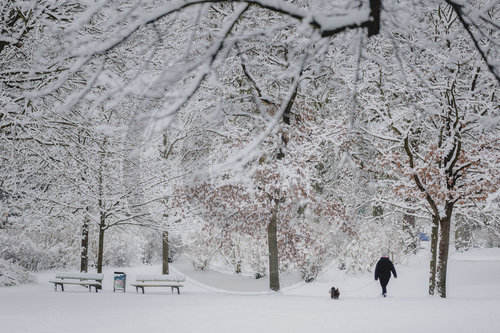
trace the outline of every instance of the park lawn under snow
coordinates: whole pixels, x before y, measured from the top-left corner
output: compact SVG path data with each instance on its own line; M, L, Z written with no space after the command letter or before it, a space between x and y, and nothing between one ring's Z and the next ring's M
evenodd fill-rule
M146 294L136 294L135 289L129 288L126 293L112 291L113 269L106 269L103 290L97 294L79 286L67 286L64 292L54 292L54 285L47 282L56 272L37 273L38 284L18 287L0 288L0 332L18 333L115 332L169 332L173 333L192 332L253 332L315 333L320 332L466 332L495 333L500 331L500 249L476 249L463 254L453 254L449 266L448 299L427 296L427 252L411 258L405 265L397 265L399 279L392 279L389 285L389 298L381 298L378 284L372 283L373 275L351 276L339 271L332 265L322 273L317 282L307 284L299 282L293 273L282 277L282 292L269 293L266 279L256 280L250 277L238 276L220 271L194 272L186 259L182 259L173 264L172 272L185 273L187 280L179 295L171 293L169 288L146 288ZM136 274L157 274L161 269L159 265L118 269L128 272L127 283L131 282ZM340 287L341 299L337 301L329 299L328 289L332 286Z

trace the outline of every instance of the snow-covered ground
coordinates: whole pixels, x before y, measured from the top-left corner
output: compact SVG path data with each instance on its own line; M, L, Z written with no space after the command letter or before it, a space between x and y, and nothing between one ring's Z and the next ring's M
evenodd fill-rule
M231 332L238 333L274 332L299 333L338 332L392 332L489 333L500 332L500 249L476 250L467 253L453 255L449 264L448 299L427 296L427 257L425 252L402 265L396 266L399 278L390 280L388 298L381 298L379 285L372 282L372 275L350 276L336 270L334 264L321 275L318 282L307 284L299 282L297 277L291 274L282 277L282 292L277 294L268 292L266 280L234 275L219 271L194 272L186 259L173 263L173 271L187 275L185 287L181 289L181 295L173 294L166 288L146 288L146 294L136 294L135 289L129 288L126 293L112 292L113 269L106 269L103 290L96 294L78 286L67 286L64 292L54 292L54 286L47 281L54 277L55 271L36 274L38 284L0 289L0 332L17 333L58 333L169 332L173 333L192 332ZM157 265L118 269L128 272L127 283L131 282L137 274L157 274L162 269ZM335 302L329 298L328 290L332 285L341 289L341 299Z

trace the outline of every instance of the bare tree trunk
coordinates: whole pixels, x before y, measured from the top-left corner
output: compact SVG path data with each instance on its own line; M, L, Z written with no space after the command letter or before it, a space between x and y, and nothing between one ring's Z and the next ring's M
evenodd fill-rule
M430 250L431 254L430 264L429 287L429 294L433 296L435 291L436 285L436 279L437 257L437 247L438 243L439 219L437 216L433 216L433 225L431 231L431 238L430 242L431 248Z
M105 217L104 212L101 212L101 218L99 226L99 239L98 248L97 269L97 273L102 273L103 261L104 240L105 226Z
M269 259L269 266L270 288L271 290L278 291L280 290L279 277L279 267L278 252L277 229L277 222L278 204L279 206L278 200L274 200L275 205L273 209L272 215L268 227L268 237Z
M167 275L165 274L169 274L169 261L168 263L169 256L168 237L168 231L164 231L162 235L162 274Z
M83 272L88 272L88 255L89 233L89 222L87 217L85 217L84 222L82 228L81 250L81 264L80 271Z
M451 215L453 207L453 203L446 203L446 216L440 220L439 250L437 270L437 276L436 287L439 294L441 298L446 298L446 290L447 270L447 266L449 251L449 246L451 223Z
M100 165L98 177L98 191L99 197L98 202L99 214L100 218L99 223L99 237L98 248L97 269L97 273L102 273L103 262L104 240L104 235L106 223L106 214L104 210L103 191L103 183L102 166L103 162L102 160L104 157L100 154L101 159L100 161ZM105 140L104 143L105 145Z

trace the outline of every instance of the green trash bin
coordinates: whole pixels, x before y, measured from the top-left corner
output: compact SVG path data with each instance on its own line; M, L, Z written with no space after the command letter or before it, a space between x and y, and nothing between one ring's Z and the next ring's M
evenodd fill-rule
M126 273L124 272L114 272L113 292L115 292L117 290L123 290L124 293L126 290Z

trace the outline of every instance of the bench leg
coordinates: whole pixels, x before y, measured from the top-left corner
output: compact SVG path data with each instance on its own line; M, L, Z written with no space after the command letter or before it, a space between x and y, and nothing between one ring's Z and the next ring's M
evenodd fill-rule
M142 288L142 292L144 295L144 287L142 285L141 290Z
M174 292L174 288L177 289L177 293L180 294L180 291L178 286L171 286L171 291L172 295Z

